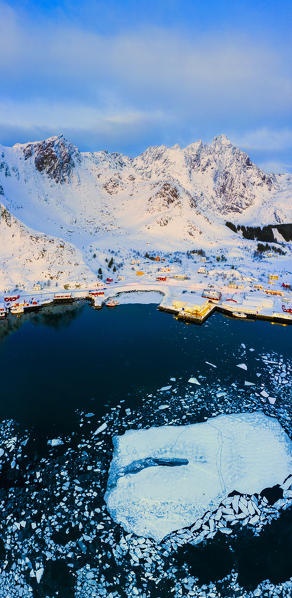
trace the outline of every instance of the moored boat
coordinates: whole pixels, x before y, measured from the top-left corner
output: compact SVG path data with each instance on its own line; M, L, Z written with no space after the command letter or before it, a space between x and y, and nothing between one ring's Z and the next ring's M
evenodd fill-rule
M118 301L114 299L110 299L106 304L107 307L117 307L115 306L119 305Z
M22 305L15 305L10 307L10 313L16 315L18 315L24 313L24 306Z
M245 318L247 317L245 313L241 312L235 312L237 311L233 312L232 311L232 315L235 317L240 318Z

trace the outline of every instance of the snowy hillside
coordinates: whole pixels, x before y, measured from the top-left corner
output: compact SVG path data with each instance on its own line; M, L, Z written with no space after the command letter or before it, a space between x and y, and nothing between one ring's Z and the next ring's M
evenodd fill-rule
M233 223L256 226L292 222L292 177L288 175L268 175L253 164L245 153L233 146L225 136L216 137L208 146L199 141L181 149L178 145L171 147L151 147L134 159L119 154L102 151L91 153L81 152L61 135L43 141L16 145L11 148L0 147L0 199L5 208L23 225L66 242L61 262L70 270L73 261L82 265L82 257L69 259L74 246L82 252L83 260L95 273L100 263L100 256L110 248L123 251L129 248L144 251L146 243L154 248L169 251L205 247L244 245L242 238L224 225L227 220ZM4 236L1 235L1 256L5 255ZM58 249L58 240L51 241L54 247ZM42 235L46 246L49 241Z
M80 252L60 239L51 238L43 234L39 234L28 228L11 215L5 207L0 204L0 228L1 250L0 273L0 289L8 290L17 285L19 288L27 286L31 288L36 281L45 280L49 281L52 287L77 280L81 282L87 279L93 278L91 272L85 265Z

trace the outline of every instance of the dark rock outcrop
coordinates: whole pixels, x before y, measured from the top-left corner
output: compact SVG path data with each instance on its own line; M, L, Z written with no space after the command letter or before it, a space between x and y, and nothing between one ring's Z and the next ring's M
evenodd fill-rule
M56 137L52 137L46 140L27 144L24 149L24 156L26 160L30 158L34 159L36 169L40 172L46 173L49 178L53 179L58 183L64 183L69 181L71 173L75 166L80 160L79 151L74 145L70 143L61 135Z

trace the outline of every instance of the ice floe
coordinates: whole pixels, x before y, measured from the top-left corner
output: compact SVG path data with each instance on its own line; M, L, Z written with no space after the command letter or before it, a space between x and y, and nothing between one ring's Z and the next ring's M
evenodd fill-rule
M189 383L194 384L200 385L200 383L197 378L193 377L191 377L188 381Z
M151 537L158 541L173 531L191 525L209 510L215 510L223 499L234 490L242 494L254 494L283 481L292 472L292 443L278 422L260 412L217 416L206 422L184 426L167 426L136 431L130 430L123 435L114 438L115 451L110 469L107 490L105 498L110 515L128 531L146 537ZM244 518L250 515L247 503ZM245 507L242 501L241 510Z

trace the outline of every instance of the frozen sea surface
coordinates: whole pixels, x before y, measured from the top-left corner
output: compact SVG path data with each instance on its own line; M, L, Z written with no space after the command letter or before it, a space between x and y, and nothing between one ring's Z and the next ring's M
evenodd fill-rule
M129 291L127 292L123 292L118 295L118 300L120 304L136 304L134 303L143 304L160 304L163 297L163 293L152 291Z
M259 412L218 416L203 423L181 426L171 426L155 427L145 430L129 430L123 435L114 438L114 454L110 469L107 490L105 497L108 509L114 520L122 525L126 531L159 541L172 531L191 525L208 510L214 510L229 493L235 490L241 493L254 494L283 481L292 471L292 442L276 420Z

